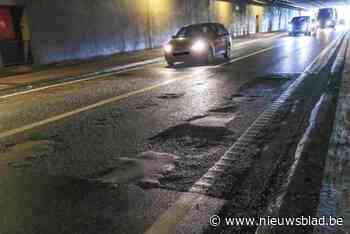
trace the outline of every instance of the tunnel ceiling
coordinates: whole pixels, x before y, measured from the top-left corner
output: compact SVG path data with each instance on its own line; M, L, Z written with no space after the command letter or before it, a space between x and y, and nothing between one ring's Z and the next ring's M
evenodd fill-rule
M339 5L350 5L350 0L249 0L251 1L258 4L275 4L289 6L300 8L311 9L309 8L314 8L329 7Z

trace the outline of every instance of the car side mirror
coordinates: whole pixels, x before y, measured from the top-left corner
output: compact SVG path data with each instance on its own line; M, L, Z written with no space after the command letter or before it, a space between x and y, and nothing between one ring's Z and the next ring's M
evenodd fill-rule
M172 39L176 39L177 38L176 35L172 35L171 37Z

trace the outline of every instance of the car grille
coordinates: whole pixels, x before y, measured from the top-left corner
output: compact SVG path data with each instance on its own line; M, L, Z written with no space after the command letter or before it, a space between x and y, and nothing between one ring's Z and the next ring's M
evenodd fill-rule
M173 55L176 56L188 55L191 53L187 51L188 52L174 52Z

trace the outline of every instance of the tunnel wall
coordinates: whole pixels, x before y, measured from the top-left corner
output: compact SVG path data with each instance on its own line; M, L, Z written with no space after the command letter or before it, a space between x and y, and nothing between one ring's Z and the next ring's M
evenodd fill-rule
M256 32L256 15L259 15L259 32L264 32L286 28L286 21L294 14L292 10L268 7L248 5L239 0L236 4L229 1L203 0L85 0L62 0L58 1L46 0L27 0L26 7L30 25L32 50L35 63L50 63L65 60L80 59L113 54L114 53L139 50L147 48L153 48L161 46L176 30L181 25L200 22L215 21L223 22L229 29L233 36L237 36Z
M25 0L0 0L0 5L4 5L2 6L7 5L11 6L14 5L23 5Z

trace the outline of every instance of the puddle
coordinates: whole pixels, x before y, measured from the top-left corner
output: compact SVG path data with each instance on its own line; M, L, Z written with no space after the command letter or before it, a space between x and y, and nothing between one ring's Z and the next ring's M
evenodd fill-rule
M181 92L183 93L166 93L159 96L157 97L160 99L176 99L181 97L185 95L185 92Z
M154 152L152 151L148 151L141 154L135 159L126 158L122 158L118 159L117 165L107 171L104 172L99 179L101 181L105 183L118 184L125 184L132 183L136 184L145 189L159 187L160 185L159 180L169 173L175 169L175 163L178 157L172 154Z

